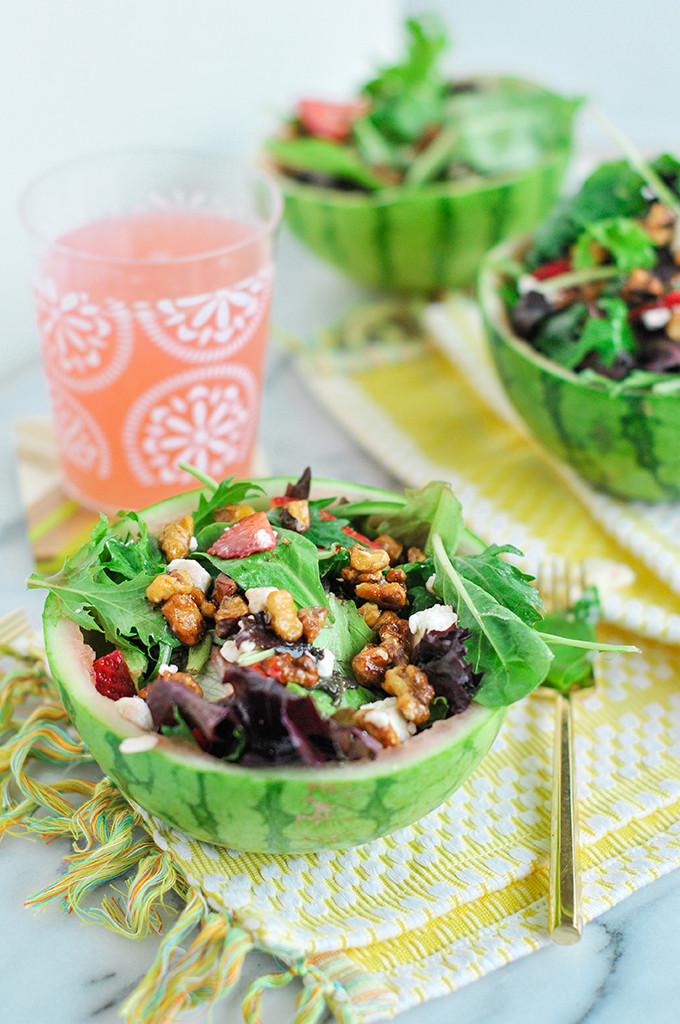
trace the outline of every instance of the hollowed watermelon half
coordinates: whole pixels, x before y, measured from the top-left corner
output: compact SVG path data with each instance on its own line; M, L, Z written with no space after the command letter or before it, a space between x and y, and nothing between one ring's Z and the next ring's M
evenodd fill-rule
M473 771L490 748L502 724L506 710L473 704L464 714L440 722L373 761L334 764L318 768L300 767L248 768L218 760L189 745L159 735L154 747L127 754L120 750L123 740L150 736L118 714L114 702L95 691L90 671L92 652L78 626L61 616L58 601L50 594L44 609L45 642L51 670L66 710L96 761L127 797L150 812L196 838L238 849L272 853L296 853L360 845L411 823L443 802ZM195 507L198 491L157 504L141 513L153 530ZM398 494L336 481L317 481L314 496L325 494L372 498L399 504L402 500ZM270 495L281 494L291 478L270 478L258 481Z
M677 500L680 496L680 392L653 392L642 389L616 390L570 371L541 354L512 330L503 296L504 274L500 266L505 258L521 258L527 246L527 240L515 241L492 250L484 262L479 278L479 296L489 348L501 381L510 400L536 439L561 460L567 463L595 488L620 498L653 502Z
M314 253L366 287L405 293L429 294L474 283L483 254L504 239L533 230L547 216L559 194L571 153L574 105L564 101L559 110L563 131L562 142L547 149L541 159L521 171L488 178L473 176L455 181L412 187L385 188L374 193L351 192L304 183L278 170L267 160L268 171L274 174L285 198L284 219L291 231ZM522 83L528 91L549 93L532 83ZM520 79L507 80L517 86Z

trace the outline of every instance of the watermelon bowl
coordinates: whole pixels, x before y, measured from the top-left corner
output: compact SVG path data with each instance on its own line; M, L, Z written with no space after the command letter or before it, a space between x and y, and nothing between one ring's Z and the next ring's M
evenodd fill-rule
M94 689L90 665L98 643L61 612L58 598L49 593L43 616L46 651L53 677L68 715L99 766L133 803L195 838L237 849L269 853L297 853L359 845L406 826L434 809L468 778L490 748L501 727L507 709L472 703L466 712L436 723L399 746L384 750L374 759L315 766L248 767L220 760L179 739L147 733L118 713L114 702ZM190 492L146 509L139 515L153 530L194 508L198 492ZM313 497L341 494L349 498L395 499L393 493L342 482L316 480ZM258 480L266 495L248 501L266 509L270 495L280 494L292 478L276 477Z
M621 499L653 502L680 500L680 389L612 387L610 381L599 381L592 375L584 377L546 357L512 330L504 294L509 281L505 267L521 261L531 242L526 237L501 244L488 254L480 270L478 293L488 346L499 377L508 398L536 440L596 489Z
M447 289L473 285L481 259L488 250L506 238L532 230L545 218L560 192L572 150L573 120L578 106L535 84L518 78L475 79L486 86L490 81L529 96L544 97L555 105L552 143L519 170L490 176L471 175L454 181L434 182L418 186L400 185L369 192L326 187L302 180L266 147L262 165L275 177L284 197L284 221L293 234L316 255L365 287L403 294L435 295Z

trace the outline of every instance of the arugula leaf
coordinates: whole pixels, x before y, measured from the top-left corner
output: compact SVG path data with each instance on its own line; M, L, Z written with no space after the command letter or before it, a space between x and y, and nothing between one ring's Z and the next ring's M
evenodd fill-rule
M476 701L488 706L497 706L512 703L535 689L546 677L553 654L533 628L504 606L500 604L485 590L473 582L465 579L457 572L448 556L441 538L435 534L432 539L433 552L437 575L436 587L445 603L452 605L457 612L459 625L469 629L471 636L466 642L469 657L476 671L484 673L480 688L475 696Z
M212 492L208 494L204 492L200 495L197 508L194 514L194 534L198 536L199 531L206 526L213 523L213 513L218 509L228 505L241 503L247 496L264 492L262 488L250 480L237 480L233 475L220 482Z
M499 556L505 554L522 555L521 551L511 545L499 546L490 544L481 554L464 557L453 558L453 565L459 575L487 592L500 604L512 609L515 614L525 623L533 625L543 618L541 597L530 581L534 578Z
M587 225L599 220L618 217L639 217L646 211L647 203L642 194L644 179L623 160L600 165L586 180L577 193L558 204L553 213L535 233L533 242L527 256L527 265L530 270L546 262L562 257Z
M327 596L321 583L319 571L319 553L314 543L307 539L305 535L278 528L276 545L272 550L258 552L241 558L225 559L202 550L196 551L193 556L210 570L227 573L244 590L252 587L269 586L288 590L292 595L298 607L321 605L327 606ZM203 530L197 538L200 549L210 545L214 532L214 525Z
M610 253L617 267L627 273L638 267L647 269L653 267L656 261L656 250L649 235L637 221L626 217L616 217L604 219L588 224L576 240L573 251L573 265L576 270L596 265L599 261L593 251L592 242L597 243Z
M461 505L453 493L449 484L439 481L432 481L419 490L406 489L406 502L399 510L384 517L375 528L376 533L387 533L406 545L419 547L426 554L431 554L432 550L431 538L435 533L440 537L447 551L453 554L457 548L464 530Z
M628 308L621 298L602 295L598 300L596 309L600 315L593 315L587 305L582 302L573 303L545 318L540 324L532 340L532 346L567 369L576 369L590 353L598 357L600 362L607 367L612 366L620 354L634 352L636 348L636 339L628 321Z
M579 346L584 354L593 353L598 356L600 363L610 368L621 354L635 352L637 345L636 340L628 319L628 307L622 298L602 296L598 299L597 308L605 314L599 317L589 316L585 323Z

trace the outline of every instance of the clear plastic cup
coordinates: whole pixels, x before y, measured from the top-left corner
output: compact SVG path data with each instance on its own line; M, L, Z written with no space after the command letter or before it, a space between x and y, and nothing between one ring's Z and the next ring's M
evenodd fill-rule
M21 202L22 218L36 245L34 295L64 489L83 505L108 513L142 507L198 484L179 464L191 464L214 479L249 473L257 431L273 277L273 246L283 204L277 186L267 175L221 156L175 151L142 151L89 156L53 169L29 187Z

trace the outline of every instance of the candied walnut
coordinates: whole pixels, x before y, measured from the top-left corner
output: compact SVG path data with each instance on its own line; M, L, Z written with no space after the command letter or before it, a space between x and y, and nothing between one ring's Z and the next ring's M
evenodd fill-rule
M245 504L230 504L213 510L213 521L218 522L233 523L255 513L255 508Z
M356 543L350 551L350 567L360 573L369 573L373 574L378 573L388 567L390 560L388 552L382 548L378 549L370 549Z
M664 290L663 284L660 279L652 274L648 270L641 268L634 268L630 274L622 289L622 297L628 301L633 300L642 296L660 296Z
M190 551L190 547L195 522L190 514L163 526L158 538L159 545L168 562L180 558L186 558Z
M394 667L387 670L382 684L384 691L397 697L397 706L406 719L417 724L423 724L429 717L429 706L435 695L425 673L419 668L411 663Z
M370 628L374 628L381 615L381 611L375 603L371 602L366 602L358 607L359 614L363 617L365 622Z
M390 568L385 577L388 583L393 583L406 584L407 579L405 571L401 568L397 567Z
M402 583L382 581L360 583L356 588L356 594L359 598L376 603L381 608L396 610L403 608L407 602L407 593L406 588Z
M353 586L363 582L372 582L379 583L383 578L382 571L370 572L360 572L351 566L347 566L342 568L340 575L343 581Z
M298 617L302 625L305 638L308 642L313 643L323 627L328 614L328 609L322 606L310 606L299 610Z
M653 202L646 217L641 223L656 246L667 246L673 241L674 227L677 216L671 208L659 202Z
M410 563L420 562L425 560L426 557L424 552L416 546L412 546L408 548L407 555L407 561Z
M309 504L306 499L294 499L286 502L279 507L279 512L281 524L284 528L300 533L307 531L311 525L311 518Z
M388 534L382 534L375 538L375 543L377 544L387 552L391 564L396 564L399 560L403 551L404 545Z
M185 645L192 646L201 641L206 632L206 623L194 599L188 594L174 594L162 604L161 611L174 635Z
M200 685L190 673L183 672L179 671L170 673L161 671L158 676L172 679L181 684L199 696L203 696L203 691Z
M382 642L392 639L399 642L407 655L410 655L412 648L412 636L408 620L399 618L393 611L386 610L382 612L375 624L374 628L378 634Z
M238 595L233 595L224 597L215 612L215 630L218 637L222 639L228 636L234 631L239 620L249 613L249 608L244 599Z
M384 645L367 644L361 651L356 654L352 660L352 669L358 682L370 686L381 684L387 669L392 665L390 651Z
M145 590L146 596L151 604L161 604L175 594L191 594L196 589L194 581L190 574L184 570L178 569L167 573L161 574L154 579Z
M666 333L673 341L680 341L680 312L674 312L671 317L665 328Z
M416 731L416 725L406 720L397 706L397 700L393 697L389 697L384 700L364 706L356 710L352 719L352 724L362 728L380 742L383 747L393 747L406 740Z
M266 674L274 677L284 684L293 683L311 690L319 680L318 671L313 657L307 653L294 658L289 652L281 652L265 660L262 667Z
M220 571L214 582L211 598L212 601L218 608L224 597L230 597L237 591L237 584L231 577Z
M278 635L286 642L297 640L303 635L303 626L297 614L293 597L291 593L283 588L274 591L268 595L266 604L271 626Z

